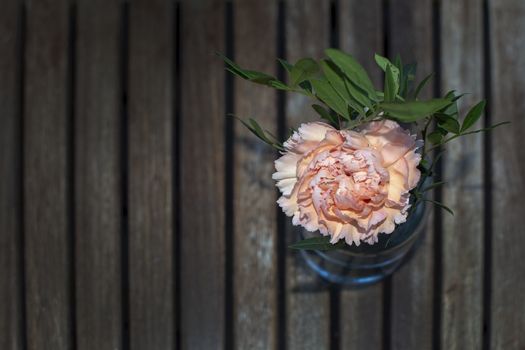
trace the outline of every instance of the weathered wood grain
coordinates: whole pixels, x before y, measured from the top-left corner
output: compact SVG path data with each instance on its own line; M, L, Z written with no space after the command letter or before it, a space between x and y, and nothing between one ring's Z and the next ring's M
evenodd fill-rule
M365 7L360 0L341 0L338 19L340 44L341 48L355 57L365 67L378 90L383 86L383 75L379 68L376 64L374 58L375 53L383 54L383 29L382 4L381 0L368 1ZM341 336L341 349L381 349L382 345L383 323L383 282L361 289L342 289L341 294L341 308L340 312Z
M0 301L0 348L8 350L22 349L23 340L23 328L22 305L24 296L20 287L22 275L20 237L23 233L20 219L21 213L21 156L20 137L21 117L19 113L20 89L19 73L21 63L18 56L21 34L21 8L17 0L4 2L0 15L0 73L0 81L2 85L0 92L0 105L2 109L0 116L0 180L0 234Z
M391 349L428 349L432 346L434 281L433 274L433 261L434 257L433 248L433 216L429 215L427 223L424 242L418 249L413 258L392 277L391 318ZM428 0L414 2L406 0L390 2L389 52L392 57L399 53L405 62L418 61L418 78L420 79L434 70L433 65L433 57L432 2ZM425 97L431 97L431 88L427 88ZM430 205L430 213L434 210Z
M181 349L224 348L226 327L233 326L235 348L265 349L278 347L278 326L286 328L286 346L291 349L322 349L330 347L330 299L328 289L294 252L286 252L286 324L278 325L277 270L275 189L270 177L275 154L239 125L234 125L233 213L226 213L225 176L225 101L224 69L214 51L225 52L225 2L217 0L149 1L112 2L77 0L76 5L76 40L69 41L71 1L27 1L25 56L20 60L21 8L19 0L4 1L0 15L0 234L0 349L43 349L121 349L126 345L121 279L127 267L122 264L121 239L129 243L129 338L130 348L174 349L178 329L181 333ZM524 105L525 5L519 0L489 0L492 122L513 121L490 135L492 227L483 227L483 135L470 136L450 144L443 168L446 185L442 199L457 212L454 218L442 213L441 276L434 276L434 234L431 215L425 241L412 260L392 277L391 328L384 332L382 285L340 292L340 348L375 349L384 345L383 335L391 334L391 349L428 349L436 339L444 349L480 349L483 345L482 306L488 307L490 349L521 349L525 347L525 320L523 250L521 195L525 190L521 142L525 127L521 117ZM370 70L377 87L383 81L373 62L373 53L383 51L382 4L389 3L388 53L419 61L420 78L434 69L432 0L368 1L338 0L339 46L355 55ZM440 1L441 86L472 93L464 99L470 104L483 95L483 0ZM233 1L235 60L259 70L276 73L278 1ZM284 2L286 57L291 62L308 55L319 59L330 42L330 1L288 0ZM236 79L234 111L241 117L254 116L270 131L277 131L276 92ZM286 100L286 125L291 127L316 118L307 98L290 94ZM180 6L182 23L181 100L175 97L175 6ZM122 7L130 7L128 71L121 81L121 43ZM233 313L225 312L225 259L233 259ZM482 305L484 263L491 271L490 305ZM233 215L233 249L225 249L226 215ZM121 83L126 80L128 114L123 124ZM297 231L286 218L287 243L297 240ZM440 328L436 328L433 302L441 301ZM128 236L123 236L122 208L127 206ZM483 231L492 235L492 246L484 247ZM180 213L176 213L176 190L180 191ZM483 249L490 249L492 261L484 261ZM128 193L122 193L124 177L129 180ZM442 290L434 291L434 278L439 278ZM74 62L68 62L71 49L76 49ZM180 163L180 183L173 184ZM181 287L174 285L180 267ZM181 311L175 308L179 288ZM74 81L74 94L67 90ZM20 116L20 98L25 102ZM179 234L182 247L175 246Z
M443 349L480 349L482 337L483 249L483 222L481 218L483 211L483 135L477 134L461 138L449 144L443 157L443 180L448 183L443 188L443 202L455 211L455 217L443 212L442 255L443 271L441 297L442 302L441 317L441 344ZM441 57L442 75L441 79L442 93L454 89L460 92L470 92L460 102L460 115L465 115L469 107L483 98L483 91L482 0L459 1L445 0L441 2ZM478 123L475 127L482 127L482 123Z
M129 6L129 95L128 136L129 158L128 218L129 222L129 333L131 349L168 349L174 346L175 323L174 306L174 258L173 156L172 152L174 124L173 99L173 6L167 1L132 1Z
M374 53L383 54L384 48L384 37L383 32L384 26L382 13L383 9L382 0L376 0L368 1L365 7L360 0L339 0L339 9L338 16L340 48L352 55L363 65L378 90L383 85L383 76L382 72L375 62L374 57Z
M71 204L68 198L69 184L68 175L68 126L71 117L68 113L68 92L67 88L68 74L68 1L30 1L27 5L27 35L25 65L24 168L24 211L26 274L27 340L29 349L68 349L73 343L73 322L70 311L73 306L70 290L70 280L69 237L68 209Z
M225 343L225 208L225 142L224 138L225 104L224 67L222 62L213 52L224 52L225 10L223 1L200 1L186 0L181 3L181 43L182 47L181 64L181 197L181 296L181 331L182 349L214 349L223 348Z
M286 261L286 288L287 294L286 305L287 337L286 342L289 349L323 349L328 348L330 341L330 326L329 295L328 288L322 283L314 272L310 270L297 252L289 250ZM308 1L290 0L285 3L285 17L286 59L293 64L298 58L310 56L317 59L324 57L324 49L329 48L330 38L330 10L328 1ZM296 94L287 94L286 99L286 120L287 128L292 127L297 128L301 123L320 119L311 108L311 102L307 97ZM287 226L287 244L299 240L298 228L291 225L290 218L286 218Z
M523 254L525 246L525 237L523 233L523 220L525 213L522 205L525 188L525 155L522 150L523 138L525 131L525 123L523 118L525 89L525 66L522 61L525 56L525 2L518 0L489 1L491 30L490 34L492 66L491 76L492 104L491 122L512 121L512 125L500 127L492 135L492 199L491 203L493 218L492 226L491 303L491 330L490 343L491 349L525 349L525 304L522 293L525 289L525 266L523 262Z
M273 161L277 153L253 135L240 123L235 122L234 205L235 218L234 225L234 320L235 349L271 349L276 347L277 315L277 268L276 249L277 243L276 196L274 183L271 176L274 171ZM234 14L235 42L235 60L242 66L276 75L276 53L277 3L265 1L239 1L234 2ZM235 79L235 114L241 118L253 117L266 129L277 135L276 95L275 90L253 84L240 79Z
M121 161L120 82L119 71L120 7L118 1L88 1L77 2L75 141L75 192L76 256L77 343L78 349L122 349L121 290L121 201Z

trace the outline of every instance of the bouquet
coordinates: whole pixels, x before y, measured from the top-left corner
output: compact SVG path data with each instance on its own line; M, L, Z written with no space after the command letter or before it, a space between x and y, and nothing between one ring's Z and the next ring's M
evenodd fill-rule
M433 170L447 143L466 135L487 131L503 123L480 129L473 128L484 111L485 101L478 102L462 117L458 111L458 100L464 95L452 90L442 97L422 101L418 96L432 78L432 74L415 84L416 64L403 64L399 56L393 61L376 54L375 61L384 72L384 89L376 89L365 70L353 56L336 49L327 49L325 58L317 61L311 58L303 58L292 64L282 59L278 60L289 75L286 83L268 74L245 69L223 56L227 70L240 78L276 89L306 95L313 100L312 108L319 115L320 121L300 124L283 143L252 119L240 120L256 136L279 151L281 156L275 162L274 179L281 195L277 202L287 216L291 217L293 225L300 225L307 231L320 233L318 237L308 238L293 244L291 248L326 249L343 248L348 245L375 244L381 234L388 235L407 220L421 202L427 201L453 214L451 210L443 204L426 197L424 193L445 183L434 179Z

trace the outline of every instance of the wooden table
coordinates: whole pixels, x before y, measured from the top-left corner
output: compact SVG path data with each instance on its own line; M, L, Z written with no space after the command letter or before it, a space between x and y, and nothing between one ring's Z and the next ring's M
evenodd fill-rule
M525 161L525 3L521 0L369 0L209 1L27 0L3 0L0 17L0 349L310 349L525 349L525 231L524 227ZM455 218L436 209L431 216L425 242L412 260L386 282L359 290L342 289L320 282L287 246L297 235L275 204L277 195L271 176L276 155L225 114L255 117L269 130L285 138L288 128L314 118L308 99L254 86L225 74L223 63L213 52L219 51L252 68L284 76L274 58L322 57L324 48L332 46L351 52L369 68L378 87L383 81L372 60L374 52L419 61L420 76L435 70L434 94L453 89L472 93L464 99L470 103L483 98L490 100L486 117L480 125L509 120L513 123L488 135L476 134L451 145L438 171L449 184L434 194L457 212Z

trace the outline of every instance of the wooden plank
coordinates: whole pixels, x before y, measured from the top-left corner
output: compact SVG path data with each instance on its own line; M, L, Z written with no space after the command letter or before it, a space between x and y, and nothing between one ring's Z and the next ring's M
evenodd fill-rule
M173 8L167 0L149 1L131 1L129 11L129 101L128 129L129 167L128 211L129 229L129 329L130 345L132 349L168 349L174 346L175 317L174 312L174 279L173 180L172 152L174 123L173 102Z
M70 204L68 198L68 137L67 132L69 120L67 83L68 79L68 1L46 1L32 1L27 4L27 36L25 64L25 109L24 132L24 216L25 232L27 332L28 349L65 349L70 347L73 341L71 311L70 279L69 240L68 208Z
M392 349L427 349L432 347L433 311L433 289L434 285L433 272L434 267L433 262L433 217L431 213L428 218L424 242L418 249L411 261L406 264L392 277L391 316L391 343ZM418 79L433 71L432 18L432 1L428 0L414 2L407 0L400 0L390 6L390 40L389 51L392 57L399 52L404 62L418 61ZM432 96L430 87L425 97ZM431 206L430 212L434 211Z
M307 267L305 262L297 252L288 250L286 262L286 310L287 348L292 349L321 349L328 348L330 343L330 331L329 292L325 284L321 283L316 274ZM310 56L318 59L324 56L324 49L329 47L330 39L330 3L326 1L318 1L290 0L286 2L285 17L286 59L292 63L302 57ZM320 119L311 108L311 100L298 94L286 94L286 127L297 127L301 123ZM300 228L291 226L290 218L286 218L287 226L287 244L297 241Z
M375 62L374 53L383 54L384 49L383 26L384 27L382 14L383 8L381 0L374 0L367 2L366 8L362 6L362 2L358 0L339 0L339 4L340 8L338 14L339 31L340 45L341 49L351 54L362 64L369 74L374 84L379 88L383 83L383 74Z
M339 4L340 8L338 20L340 33L341 48L355 57L365 67L378 90L383 84L383 75L374 60L374 53L383 54L383 19L381 15L382 11L382 1L378 0L368 1L366 7L362 6L362 2L357 0L340 0ZM341 335L341 348L346 349L381 349L383 344L382 337L383 311L383 282L361 289L343 289L341 293L341 309L340 313Z
M19 113L20 89L19 75L20 65L18 54L21 36L21 12L17 0L5 2L0 13L0 53L0 80L2 84L0 91L0 105L2 109L0 116L0 179L0 243L0 301L0 349L22 349L22 330L23 324L22 311L23 295L20 287L21 283L22 273L20 244L21 226L20 178L21 174L20 134L21 120Z
M491 349L523 349L525 345L525 304L522 299L525 288L525 266L523 262L523 251L525 247L525 240L522 227L523 218L525 213L521 204L525 186L525 154L521 151L525 129L525 123L522 116L525 105L523 98L525 91L523 56L525 58L525 41L523 37L525 30L525 2L518 0L489 1L491 30L490 34L492 66L491 76L492 104L491 122L512 121L512 125L502 127L492 134L491 150L492 154L492 221L491 312L491 328L490 343Z
M215 51L224 52L225 10L223 1L202 1L186 0L181 3L181 40L182 47L181 60L181 161L181 286L181 331L182 349L215 349L224 347L225 321L225 218L224 167L225 155L224 124L225 117L224 90L224 79L225 73L222 61L214 55Z
M234 321L235 349L271 349L276 347L277 315L277 268L276 249L277 243L276 197L275 186L271 176L274 171L273 162L277 153L254 136L239 122L235 126L234 203L235 220L234 225ZM276 40L277 2L259 1L248 2L239 0L234 3L235 27L235 59L240 65L276 75ZM274 90L258 86L240 79L235 79L235 114L243 118L250 116L254 118L269 131L277 136L276 95Z
M121 140L119 59L120 15L119 1L83 0L78 2L77 9L75 141L75 188L76 264L77 334L77 348L82 349L122 349L121 290L121 253L120 249L121 225L121 173L120 144Z
M443 180L448 183L443 189L442 201L454 210L455 216L443 213L442 255L443 271L441 297L442 302L441 317L441 344L443 349L480 349L482 337L482 315L483 243L483 222L481 218L483 211L483 135L477 134L461 138L449 144L443 158ZM461 115L466 115L466 108L483 99L483 91L482 26L482 1L478 0L461 1L445 0L441 4L441 61L442 71L441 86L447 90L455 89L459 92L470 92L461 100L460 109ZM481 122L475 127L482 127Z

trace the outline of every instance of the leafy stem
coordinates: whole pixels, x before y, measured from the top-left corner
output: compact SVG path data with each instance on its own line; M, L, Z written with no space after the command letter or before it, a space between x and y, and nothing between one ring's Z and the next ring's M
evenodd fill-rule
M465 132L461 132L452 136L449 137L443 140L439 143L426 150L426 153L423 153L423 158L427 155L432 151L457 138L471 134L488 131L502 125L508 124L510 123L506 121L491 126L489 127L478 129L473 131Z
M288 74L287 79L282 81L270 74L243 68L223 55L218 54L224 61L226 70L243 79L278 90L298 93L314 100L313 109L322 119L339 129L353 129L373 121L387 119L401 123L422 126L423 145L421 150L422 160L418 167L421 172L421 181L411 192L412 210L422 201L430 202L450 212L453 212L441 203L425 198L425 193L443 184L439 181L434 182L433 170L444 150L444 145L462 136L487 131L507 123L505 122L476 130L472 130L481 117L486 105L486 101L480 101L470 108L464 117L460 117L457 101L465 94L458 94L453 90L446 93L444 97L422 100L417 97L433 76L427 76L415 87L416 64L402 64L399 56L393 61L379 55L375 55L376 64L385 72L383 92L376 90L368 74L361 64L352 56L336 49L326 49L324 59L301 58L293 64L282 59L278 59ZM267 144L280 151L285 151L283 143L252 119L240 120L251 132ZM299 249L331 249L335 247L325 238L314 238L292 247ZM432 159L428 156L432 153L437 153Z

